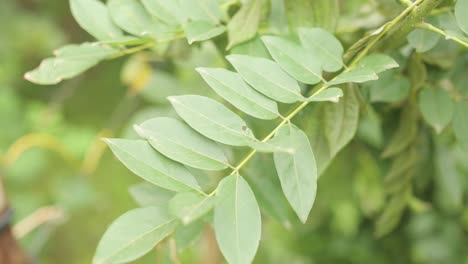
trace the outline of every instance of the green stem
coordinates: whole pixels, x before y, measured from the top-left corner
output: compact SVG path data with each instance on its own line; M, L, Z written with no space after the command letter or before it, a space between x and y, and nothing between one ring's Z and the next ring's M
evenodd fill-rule
M362 50L358 54L351 62L348 68L347 68L342 72L346 72L353 68L370 50L374 46L382 39L384 35L388 33L392 28L402 20L416 8L420 3L424 2L424 0L418 0L411 5L411 6L407 8L398 16L388 23L378 35ZM263 142L270 140L281 127L289 122L303 109L310 103L309 99L308 101L303 102L298 106L277 125L266 137L261 140ZM247 155L233 170L230 175L233 175L239 172L239 170L245 166L257 152L256 150L253 150L247 154ZM319 88L315 90L309 98L312 98L330 86L323 84Z
M432 25L433 24L425 23L424 22L416 26L419 28L431 31L439 34L445 37L446 39L451 40L467 48L468 48L468 42L465 41L455 36L450 36L446 34L443 30Z

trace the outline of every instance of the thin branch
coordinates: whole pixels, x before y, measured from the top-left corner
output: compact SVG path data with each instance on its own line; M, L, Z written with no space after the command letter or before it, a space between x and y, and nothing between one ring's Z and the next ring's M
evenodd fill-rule
M417 24L417 28L428 30L439 34L445 37L445 39L454 41L455 42L467 48L468 48L468 42L465 41L455 36L453 36L447 35L447 33L441 29L431 24L424 22L418 25Z
M346 72L354 68L357 64L370 50L372 48L397 24L404 19L420 4L425 0L416 0L412 5L407 8L399 15L391 21L385 25L378 35L362 50L358 54L351 62L348 68L347 68L342 72ZM293 118L303 109L311 102L309 101L305 101L298 106L275 127L266 137L262 139L262 142L265 142L272 138L281 127L289 122ZM233 175L239 172L239 170L245 166L251 158L258 152L254 149L237 165L230 175ZM323 84L311 94L310 98L312 98L330 86Z
M27 235L40 226L47 223L56 222L64 219L65 215L64 211L60 208L52 206L48 207L43 207L38 209L15 225L13 228L13 233L16 238L20 239Z

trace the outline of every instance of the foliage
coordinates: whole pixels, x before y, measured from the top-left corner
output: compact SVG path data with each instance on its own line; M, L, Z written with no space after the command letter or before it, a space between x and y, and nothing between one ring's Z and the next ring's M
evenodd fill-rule
M94 258L94 263L123 263L133 261L157 247L166 246L166 254L171 261L177 261L177 249L183 249L197 241L205 225L213 227L219 249L228 263L251 263L254 259L268 263L298 262L353 263L391 263L398 259L402 263L464 263L468 258L461 245L466 243L466 195L466 160L468 156L468 108L466 78L467 57L466 0L450 1L430 0L400 1L401 6L382 3L365 4L361 1L298 1L294 5L282 0L218 1L109 0L105 3L95 0L70 0L73 18L97 41L62 47L35 69L25 74L27 80L40 84L54 84L73 78L101 62L133 54L123 69L122 79L129 87L130 98L138 97L159 107L136 116L132 130L128 128L126 139L106 138L106 142L117 158L132 172L150 184L133 186L129 190L141 207L127 212L115 220L102 237ZM338 10L341 5L345 11L342 26ZM356 245L367 245L362 254ZM377 9L381 17L372 16Z

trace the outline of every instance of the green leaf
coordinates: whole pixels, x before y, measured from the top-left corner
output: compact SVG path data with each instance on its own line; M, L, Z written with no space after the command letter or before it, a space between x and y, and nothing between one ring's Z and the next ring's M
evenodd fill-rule
M205 136L211 139L228 145L239 146L247 146L252 141L256 141L256 140L252 132L245 122L237 115L222 104L210 98L196 95L185 95L181 96L171 96L169 99L176 111L182 119L194 129Z
M454 133L458 141L464 146L468 146L468 101L466 100L458 103L455 109L455 113L452 125Z
M34 83L44 85L57 84L63 80L72 78L80 74L90 68L94 66L100 61L116 53L118 51L105 45L101 45L94 43L85 43L80 45L67 45L54 52L56 58L48 58L42 61L39 67L25 74L25 79Z
M230 54L239 54L252 56L257 57L271 58L271 57L268 51L259 36L256 36L256 37L248 41L241 44L237 45L232 49L231 48Z
M389 71L381 74L378 80L365 83L364 85L369 91L370 102L384 102L391 103L398 102L402 100L407 97L410 91L411 85L409 81L406 77L394 73Z
M200 220L184 226L178 227L175 233L174 237L176 244L177 252L182 252L187 248L191 246L197 241L198 241L203 233L205 225L204 221Z
M176 24L182 24L186 22L187 18L187 14L184 12L182 12L182 8L179 1L155 0L141 0L143 5L149 13L153 16L166 23L171 25Z
M468 11L468 1L466 0L457 0L455 6L455 14L456 20L461 30L462 29L467 35L468 33L468 15L467 17Z
M404 108L401 114L399 126L387 145L382 154L382 157L386 158L400 153L410 145L416 137L418 130L417 116L417 112L414 106L411 105L405 108Z
M137 202L138 205L142 207L157 206L162 206L160 207L166 206L172 197L174 197L175 193L161 188L147 182L144 182L132 185L128 190L133 199Z
M429 88L422 91L419 96L419 107L422 114L425 120L435 129L437 133L441 133L444 128L449 124L452 119L454 110L454 104L450 97L444 90L440 89L431 89Z
M391 57L387 55L383 54L372 54L365 57L358 63L358 67L365 68L367 68L371 70L376 74L378 74L384 71L395 68L399 67L399 64Z
M165 211L167 210L157 207L148 207L131 210L118 218L111 224L99 242L96 253L93 260L93 264L128 263L144 255L154 248L157 244L173 232L179 223Z
M340 98L343 97L343 92L340 88L334 87L330 87L314 95L307 99L308 101L312 101L323 102L321 101L339 102Z
M391 198L383 212L377 220L376 225L375 236L379 238L384 236L391 232L395 228L396 228L403 214L405 208L408 203L411 196L411 190L408 186L403 192L395 195Z
M291 125L283 125L277 132L274 138L276 144L293 149L292 153L286 153L278 152L274 153L275 166L280 180L282 189L284 194L301 221L305 223L311 210L316 197L317 185L317 168L315 158L306 134L299 129Z
M438 143L436 150L436 175L435 180L436 186L436 196L442 208L452 213L460 211L463 207L463 183L462 178L458 170L455 157L446 146Z
M283 69L298 81L308 84L316 84L322 80L322 71L320 63L300 46L293 42L283 38L270 36L266 36L261 38L273 58Z
M417 52L422 53L428 51L436 46L440 38L440 35L434 32L422 29L416 29L414 30L408 34L407 39L409 43L412 47L416 49Z
M341 149L349 143L356 133L359 119L359 102L352 87L348 87L342 99L338 103L326 105L325 114L325 133L330 149L330 153L333 158Z
M128 33L138 36L149 36L157 39L160 38L166 38L170 36L170 32L174 32L177 28L168 25L151 16L140 2L136 0L109 0L107 4L113 21L121 28Z
M222 11L221 13L220 5L218 0L178 0L183 10L188 16L189 19L195 21L202 21L200 20L206 21L217 24L219 23L222 16Z
M106 142L117 157L124 165L134 173L144 179L160 187L175 191L184 191L195 190L199 192L201 191L199 186L193 175L184 167L181 165L168 159L153 149L146 141L142 140L110 139L105 139Z
M247 182L240 176L228 176L221 181L217 190L217 194L218 202L214 210L214 227L217 241L221 251L229 264L248 264L252 262L255 256L261 236L261 217L258 205L254 195Z
M227 26L229 42L227 48L228 50L236 45L249 40L253 38L256 34L260 23L262 11L263 7L262 0L251 0L246 4L242 5L241 9L235 14L229 22Z
M250 84L254 89L275 100L286 103L292 103L303 100L304 97L301 94L301 89L298 83L294 79L281 69L281 67L273 61L268 59L243 55L230 55L226 57L231 64L232 64L246 82Z
M268 23L270 27L270 30L274 32L275 33L284 33L288 31L288 24L285 7L285 0L271 0L270 3L270 12L268 20Z
M203 216L207 213L215 206L216 200L216 196L210 195L211 196L201 195L197 193L189 192L184 192L176 195L169 203L169 209L172 214L176 216L186 225L198 219Z
M202 136L183 123L173 118L165 118L161 117L148 120L138 126L135 126L135 129L140 136L148 140L154 148L167 157L174 160L195 168L206 170L222 170L228 167L228 162L222 148L214 142Z
M101 2L97 0L70 0L70 6L72 14L74 18L80 26L90 34L99 40L107 40L117 38L123 35L122 31L114 24L109 14L107 7Z
M210 22L204 21L191 21L183 25L183 28L189 44L200 41L204 41L215 37L225 32L225 27L221 25L219 26L215 25Z
M321 65L317 58L312 57L310 53L306 52L302 47L291 41L280 37L270 36L264 36L262 39L268 50L273 58L283 69L297 80L303 83L310 84L316 84L322 80L322 74Z
M279 115L276 102L275 102L259 93L251 87L241 78L239 74L224 69L206 68L198 68L196 69L215 92L240 110L252 116L262 119L276 119Z
M287 11L287 18L289 22L290 28L307 27L318 27L323 28L331 32L335 30L338 20L341 7L338 0L302 0L288 1L286 0L285 3Z
M318 59L320 63L323 70L329 72L335 72L341 69L344 65L342 57L343 57L344 50L340 42L330 33L323 29L319 28L299 28L299 34L302 46L304 47L306 51L312 53L314 58Z
M337 76L327 84L331 85L334 85L346 83L361 83L373 80L377 80L379 78L373 70L368 68L355 68L349 71L345 71Z

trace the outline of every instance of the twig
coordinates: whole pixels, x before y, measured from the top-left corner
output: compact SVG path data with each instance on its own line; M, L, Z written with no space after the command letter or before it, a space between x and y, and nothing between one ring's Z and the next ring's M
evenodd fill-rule
M13 228L13 232L14 236L18 239L22 238L40 226L47 223L53 222L57 222L64 219L65 215L64 211L60 208L53 206L43 207L38 209L15 225Z

